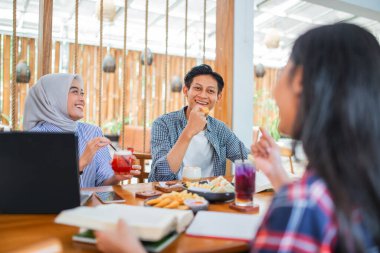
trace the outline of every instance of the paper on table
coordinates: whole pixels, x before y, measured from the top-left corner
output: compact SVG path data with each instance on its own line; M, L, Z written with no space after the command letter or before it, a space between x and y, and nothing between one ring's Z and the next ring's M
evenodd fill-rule
M237 240L250 241L253 239L262 220L263 216L248 214L239 214L218 212L206 211L199 211L193 221L189 227L186 232L187 235L194 236L217 238L230 239Z

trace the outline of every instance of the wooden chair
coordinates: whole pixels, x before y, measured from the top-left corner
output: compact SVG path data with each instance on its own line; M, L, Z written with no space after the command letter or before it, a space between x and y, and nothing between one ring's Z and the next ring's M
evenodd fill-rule
M139 162L141 166L141 173L140 175L135 177L138 181L138 183L144 183L144 179L148 179L149 174L150 173L146 172L145 167L146 160L151 160L152 158L151 154L149 153L134 152L134 154L139 161Z
M282 146L278 146L280 147L280 150L281 156L284 156L289 158L290 167L292 175L293 173L294 175L294 170L292 161L292 157L294 154L293 150L290 148Z

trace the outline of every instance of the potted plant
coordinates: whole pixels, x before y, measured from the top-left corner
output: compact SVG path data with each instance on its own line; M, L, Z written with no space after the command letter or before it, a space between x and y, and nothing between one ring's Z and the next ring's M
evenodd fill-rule
M107 122L106 121L102 127L102 131L103 130L105 136L113 142L117 142L119 141L121 129L123 125L122 122L123 121L118 119L114 119ZM128 124L129 122L129 118L125 118L124 123L124 124Z

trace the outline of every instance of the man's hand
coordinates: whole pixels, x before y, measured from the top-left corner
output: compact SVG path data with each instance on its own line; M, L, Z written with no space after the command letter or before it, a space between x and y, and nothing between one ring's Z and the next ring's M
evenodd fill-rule
M188 122L184 130L189 136L191 138L200 132L204 129L207 123L206 116L204 112L202 111L202 107L197 105L191 110L189 117Z

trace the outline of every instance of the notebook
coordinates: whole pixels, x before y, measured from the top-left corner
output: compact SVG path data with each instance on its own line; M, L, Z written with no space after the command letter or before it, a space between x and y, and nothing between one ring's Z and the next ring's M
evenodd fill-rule
M0 203L0 213L58 213L62 210L80 206L80 193L78 167L78 158L77 139L74 133L47 133L25 132L9 132L7 133L0 133L0 157L1 165L0 190L3 194Z
M242 214L229 213L208 211L199 211L191 224L186 231L186 235L200 237L204 237L226 239L242 241L251 241L255 237L257 230L260 225L262 221L263 217L262 215Z

